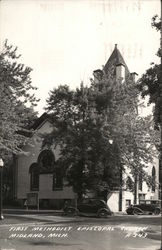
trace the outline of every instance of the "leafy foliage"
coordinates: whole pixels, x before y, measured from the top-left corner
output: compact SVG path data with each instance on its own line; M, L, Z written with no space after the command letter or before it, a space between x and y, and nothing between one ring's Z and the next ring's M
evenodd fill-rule
M156 64L152 63L152 66L148 69L147 69L145 75L144 73L139 81L138 86L138 87L141 92L143 99L145 96L149 96L149 104L155 104L154 111L153 109L154 114L155 128L158 129L160 128L161 117L160 113L162 108L162 104L161 87L161 73L162 69L161 68L161 64ZM157 15L152 18L152 27L156 28L157 31L160 31L161 24L161 20L157 18L159 17ZM157 56L161 57L161 50L160 47L157 53Z
M152 66L148 69L147 69L146 73L142 75L141 79L139 81L138 87L141 92L142 97L145 98L145 96L149 96L149 104L154 104L153 114L154 114L155 129L159 131L159 133L161 133L161 143L158 147L159 153L159 180L160 186L162 183L162 112L162 62L162 47L160 48L159 48L157 52L157 56L161 58L161 62L160 64L156 64L152 63ZM156 15L152 18L152 27L154 28L160 33L162 22L160 18ZM162 191L161 194L162 196Z
M143 172L147 178L147 174L143 171L149 161L152 160L153 152L153 141L150 135L153 130L152 121L150 117L143 118L138 115L138 98L139 92L134 82L130 78L124 83L114 81L106 75L98 82L91 81L91 87L85 87L82 85L74 91L70 90L68 86L60 86L56 89L50 92L50 96L47 100L47 109L51 114L54 128L51 134L47 135L44 140L43 146L51 147L54 145L60 147L60 157L57 164L64 169L69 185L73 186L75 192L81 197L88 190L93 190L98 195L103 195L104 192L119 186L120 178L120 170L125 171L125 167L129 167L132 174ZM111 139L114 142L111 144Z
M1 119L0 126L0 145L1 157L7 155L11 153L18 153L22 151L22 145L24 145L27 139L24 134L27 130L27 128L31 125L32 121L36 118L36 114L33 109L37 102L34 94L32 94L32 91L37 89L32 86L30 77L31 69L32 68L26 67L22 64L18 63L19 55L17 55L17 49L12 46L8 45L6 40L4 46L0 54L0 115ZM21 132L24 131L24 133Z

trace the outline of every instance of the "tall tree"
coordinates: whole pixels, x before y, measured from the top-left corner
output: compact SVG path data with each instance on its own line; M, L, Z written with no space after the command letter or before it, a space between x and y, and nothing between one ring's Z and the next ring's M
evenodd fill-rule
M5 41L3 49L0 53L0 120L0 147L1 157L13 153L18 153L22 151L22 146L26 140L26 136L21 132L26 130L32 121L32 120L36 118L36 114L34 111L34 106L36 105L37 101L34 94L32 94L32 90L35 90L31 83L30 73L32 68L26 67L18 62L20 55L17 55L17 48L11 46Z
M151 22L152 27L156 29L158 31L157 32L161 33L160 42L160 47L157 52L157 56L161 59L159 63L160 64L156 64L152 63L151 67L148 69L146 71L139 80L139 82L138 87L141 92L142 97L145 98L147 95L149 98L149 104L153 104L153 112L155 125L155 129L159 131L159 141L161 138L161 142L158 146L159 154L159 168L160 166L159 175L159 184L161 185L160 189L162 190L162 140L162 22L161 20L162 16L160 19L156 14L152 19L152 24ZM162 191L161 192L161 198L160 198L162 201ZM161 4L161 11L162 9L162 2ZM160 134L160 130L161 132L161 137Z
M107 139L102 136L103 133L102 128L103 124L102 123L101 114L96 117L93 106L94 104L93 90L82 86L74 91L69 90L68 86L61 86L57 89L51 91L50 96L47 101L48 105L46 110L52 111L51 113L54 123L54 129L52 133L46 137L44 144L51 146L53 143L60 146L61 150L61 156L58 162L59 166L64 166L69 184L73 186L75 193L76 191L80 199L87 189L92 189L99 193L105 186L108 187L107 180L109 180L109 186L111 186L112 180L111 174L114 170L109 163L107 167L109 170L109 174L106 181L104 180L106 171L104 165L108 162L108 158L112 157L111 152L111 146L108 142Z
M64 168L69 184L73 186L75 192L77 192L79 199L88 190L94 190L97 195L103 195L106 200L108 191L113 188L119 186L120 172L125 170L128 166L133 174L142 172L146 178L146 174L143 169L152 158L152 140L150 134L152 132L151 119L150 117L145 118L139 117L137 112L138 98L139 93L134 82L130 79L124 83L116 82L105 75L98 83L92 82L90 87L82 86L74 91L71 91L68 86L60 86L56 89L50 92L50 96L47 100L47 109L52 115L54 128L52 133L45 137L44 145L53 146L60 145L60 158L57 165ZM113 139L113 144L109 143Z

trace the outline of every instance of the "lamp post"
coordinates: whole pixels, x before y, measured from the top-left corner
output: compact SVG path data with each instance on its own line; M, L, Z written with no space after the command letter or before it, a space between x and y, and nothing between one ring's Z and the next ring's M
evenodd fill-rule
M2 179L3 169L4 163L1 157L0 159L0 220L3 220L4 219L2 211Z

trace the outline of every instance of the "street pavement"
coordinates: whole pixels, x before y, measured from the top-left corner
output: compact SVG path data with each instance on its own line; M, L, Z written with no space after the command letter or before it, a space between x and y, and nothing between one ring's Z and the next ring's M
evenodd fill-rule
M4 216L4 220L0 220L0 250L26 250L31 248L34 250L40 249L63 250L120 250L141 250L145 249L150 250L156 250L160 249L161 237L161 231L160 224L161 216L152 216L148 215L142 216L137 215L131 216L120 214L115 214L114 216L104 219L90 217L82 217L78 216L74 217L63 216L62 213L53 213L46 211L37 213L32 211L24 213L14 213L5 211Z

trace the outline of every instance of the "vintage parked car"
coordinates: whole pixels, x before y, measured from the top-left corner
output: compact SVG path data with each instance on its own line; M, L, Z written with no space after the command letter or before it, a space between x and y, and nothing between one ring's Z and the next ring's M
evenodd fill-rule
M136 215L149 214L153 214L157 215L160 214L160 207L156 205L158 204L136 204L138 205L134 204L136 205L130 205L126 210L127 214L131 215L138 214Z
M87 198L82 200L75 206L77 207L71 206L66 206L64 209L64 214L69 215L83 215L96 216L101 218L105 218L113 214L109 208L106 202L102 200L98 199L91 199Z

